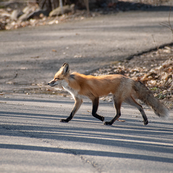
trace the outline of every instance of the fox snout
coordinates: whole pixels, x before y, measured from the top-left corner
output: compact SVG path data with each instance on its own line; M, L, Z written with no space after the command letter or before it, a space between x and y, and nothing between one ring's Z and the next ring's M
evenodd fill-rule
M51 87L55 86L55 83L56 81L54 79L52 80L47 84L50 85Z

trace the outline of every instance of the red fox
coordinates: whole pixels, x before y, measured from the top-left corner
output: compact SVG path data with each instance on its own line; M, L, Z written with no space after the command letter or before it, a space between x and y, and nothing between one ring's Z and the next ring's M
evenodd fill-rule
M111 125L122 115L120 110L122 102L125 102L136 107L142 115L144 121L144 125L148 125L148 120L146 115L141 105L136 102L135 98L139 99L148 105L152 107L155 113L160 117L164 117L168 116L168 110L165 106L161 104L159 100L155 98L149 89L143 84L139 81L136 81L127 77L123 75L117 74L110 75L94 76L81 74L76 72L70 73L69 65L65 62L55 75L53 80L48 83L51 87L59 85L69 92L71 94L75 101L74 107L69 117L65 119L61 119L61 122L69 122L74 116L77 111L80 107L83 101L81 96L87 96L92 102L92 115L102 121L104 121L104 117L97 114L97 111L99 103L99 97L107 95L111 93L113 96L114 105L116 110L116 114L114 118L110 121L103 123L106 125Z

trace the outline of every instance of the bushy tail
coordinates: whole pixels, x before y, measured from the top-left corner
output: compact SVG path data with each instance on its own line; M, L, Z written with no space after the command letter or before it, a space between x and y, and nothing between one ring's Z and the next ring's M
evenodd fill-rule
M134 84L133 89L136 91L138 98L139 99L149 106L151 106L153 109L156 115L158 115L160 117L168 117L169 113L168 109L156 98L154 97L152 93L145 85L138 81L134 81Z

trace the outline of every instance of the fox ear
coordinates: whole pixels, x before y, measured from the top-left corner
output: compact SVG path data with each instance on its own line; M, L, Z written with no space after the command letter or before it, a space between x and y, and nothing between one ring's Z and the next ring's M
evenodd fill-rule
M63 73L65 76L68 72L69 74L69 65L66 63L64 63L62 67L63 67Z

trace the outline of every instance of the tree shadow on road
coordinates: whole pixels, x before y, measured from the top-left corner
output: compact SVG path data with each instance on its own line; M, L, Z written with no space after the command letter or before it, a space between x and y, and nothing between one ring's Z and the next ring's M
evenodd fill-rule
M59 147L52 146L48 147L44 146L39 146L25 145L1 143L0 145L0 149L23 150L36 151L49 152L79 155L107 157L122 158L144 160L168 163L173 163L173 158L168 158L163 155L172 153L173 143L173 139L172 135L173 129L173 122L155 122L151 123L147 126L144 126L136 120L129 118L125 118L126 122L124 123L117 122L112 126L105 126L91 116L85 115L77 115L75 119L71 122L67 124L63 124L57 121L60 118L64 117L65 112L60 115L52 115L41 113L34 113L14 112L0 111L0 115L1 119L0 124L0 136L8 136L23 137L39 139L48 141L50 140L67 142L80 143L86 145L100 145L106 148L108 147L123 148L124 152L122 153L115 151L100 150L88 149L68 148L63 146ZM28 120L23 124L18 123L20 122L6 123L2 122L7 115L9 119L10 118L24 118ZM126 152L128 150L136 150L140 151L139 154L134 153L130 152ZM49 124L44 124L47 119L49 120ZM160 154L152 155L152 151ZM151 153L150 155L146 155L145 152L151 152ZM44 123L37 123L37 121L41 122L43 121ZM62 102L64 104L70 104L68 103ZM142 150L144 154L140 154ZM25 101L31 101L30 99ZM56 121L58 123L52 123ZM35 101L39 101L38 99Z
M144 160L160 162L169 163L173 163L173 159L164 157L150 156L139 154L122 153L114 152L103 151L89 150L88 151L79 149L64 149L55 147L51 147L33 146L26 145L8 144L0 144L0 148L3 149L11 149L20 150L33 151L37 151L59 153L71 154L78 155L86 155L93 156L110 157L122 158L131 159L135 159ZM172 151L170 147L170 151L168 152Z

